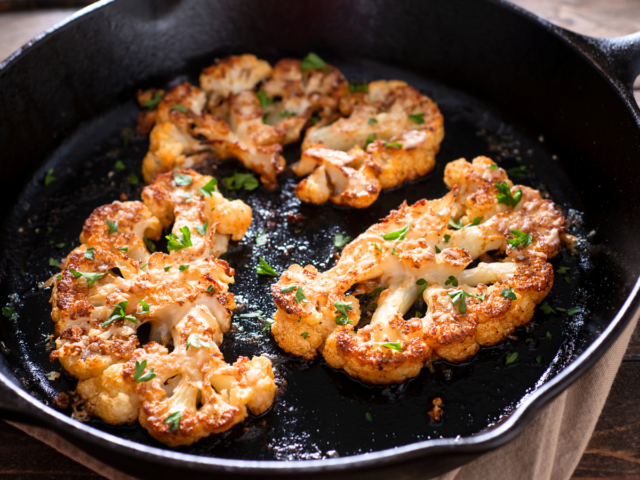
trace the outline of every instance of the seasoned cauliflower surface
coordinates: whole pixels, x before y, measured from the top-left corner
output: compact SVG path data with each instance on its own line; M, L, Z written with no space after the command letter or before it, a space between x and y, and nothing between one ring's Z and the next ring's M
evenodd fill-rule
M302 159L292 167L295 173L300 176L311 174L296 187L296 193L301 200L313 203L322 203L328 200L336 204L358 208L366 207L376 200L381 190L396 187L407 181L412 181L431 172L444 135L443 118L436 104L414 88L401 81L378 81L369 83L365 92L359 91L344 95L340 99L340 113L346 116L331 123L322 121L307 131L302 146Z
M246 417L249 411L258 414L266 411L273 402L276 388L270 361L264 357L240 358L232 365L225 362L218 348L230 326L232 311L235 307L234 296L227 291L235 272L219 256L226 252L229 239L242 239L253 217L250 208L241 201L227 201L215 188L215 180L187 168L174 172L157 175L153 183L143 190L143 201L116 202L97 208L86 221L80 239L81 245L68 255L62 266L62 273L53 279L51 303L57 344L50 358L59 360L67 372L78 379L77 393L90 413L113 425L128 424L139 420L152 436L170 446L190 444L205 436L226 430ZM154 252L153 242L172 224L167 253ZM136 333L138 328L147 322L150 326L150 342L141 348Z
M323 68L303 69L301 61L290 59L280 60L273 69L267 62L247 54L238 56L230 56L203 70L200 76L200 88L185 82L165 92L157 89L138 92L138 101L144 109L139 116L137 132L144 135L150 131L150 147L143 163L144 181L151 182L156 174L179 168L199 166L209 161L236 158L247 168L257 173L268 189L277 186L277 175L284 171L285 161L281 154L282 146L298 140L304 127L315 111L325 121L337 118L340 98L349 92L348 83L337 69L326 64Z
M417 375L426 362L440 358L453 362L461 362L475 355L480 347L497 344L532 319L535 307L550 292L554 279L553 269L546 259L559 252L567 222L552 200L545 200L533 189L513 185L504 171L488 158L480 157L469 163L462 159L448 164L444 179L451 191L445 197L433 201L421 200L410 206L405 204L362 234L345 247L336 266L324 273L311 266L292 265L271 288L277 310L271 330L280 347L291 353L311 360L320 351L331 367L343 369L350 375L372 384L390 384L404 381ZM369 324L355 331L361 316L360 299L377 296L377 304ZM420 297L428 306L425 317L405 319L405 315ZM472 268L466 268L482 255L482 261Z

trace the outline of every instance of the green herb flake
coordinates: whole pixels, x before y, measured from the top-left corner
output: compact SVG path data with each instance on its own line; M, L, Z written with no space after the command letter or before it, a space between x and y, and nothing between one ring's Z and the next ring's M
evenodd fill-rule
M225 179L226 185L228 189L233 190L238 190L244 188L244 190L249 191L255 190L259 185L259 183L255 176L251 173L240 173L236 171L233 176Z
M457 279L453 276L449 276L445 283L446 286L451 285L454 287L457 287L459 283Z
M382 343L379 343L380 346L388 348L395 351L401 352L403 351L401 342L386 342Z
M345 236L340 232L339 232L334 236L333 243L334 247L337 248L341 248L347 244L350 241L351 237L349 236Z
M200 235L205 236L207 231L208 225L208 219L207 219L204 224L194 226L195 229Z
M150 253L154 253L156 250L156 246L154 242L148 238L146 233L144 233L143 239L147 249L148 249Z
M179 265L179 271L184 272L182 271L187 271L185 270L189 269L189 265L183 264L181 265Z
M99 279L103 277L106 273L91 273L81 272L71 269L68 270L73 274L76 279L83 277L87 280L88 287L91 288L95 283Z
M518 362L518 353L516 352L506 356L505 362L505 366L509 366L510 365Z
M274 322L272 319L266 319L265 322L265 324L262 330L262 332L266 332L270 330Z
M300 68L302 72L307 72L305 71L316 69L322 69L327 72L331 71L325 61L320 58L316 53L310 52L303 60Z
M197 335L198 334L192 333L188 338L186 344L186 350L187 350L192 346L195 348L212 348L213 346L211 343L205 342L199 339Z
M171 110L177 110L183 113L188 113L188 110L184 105L180 104L176 104L171 107Z
M302 287L298 286L296 291L295 298L296 303L309 303L309 301L306 297L305 295Z
M184 226L179 229L181 233L180 237L174 233L172 233L165 237L168 241L167 249L170 251L177 251L188 247L192 247L190 231L188 226Z
M367 125L373 125L374 123L378 123L377 119L373 118L375 117L370 117L372 118L369 118L367 123L369 124Z
M264 89L260 89L256 94L257 97L259 101L261 108L264 110L269 106L273 104L274 100L270 97L268 95Z
M57 180L57 178L53 176L54 169L52 168L50 168L47 172L44 181L45 186Z
M542 362L542 356L538 356L536 357L535 358L536 362L539 364L543 363Z
M363 93L367 93L368 91L368 85L366 84L357 84L349 83L349 89L351 93L361 92Z
M121 319L130 321L135 324L139 323L136 318L130 315L126 314L127 301L123 301L113 306L115 307L111 314L105 322L101 324L101 327L104 328L116 321Z
M309 334L308 332L304 332L299 335L304 339L308 339L307 338Z
M144 371L147 365L147 360L145 359L140 364L137 360L135 363L134 378L137 383L141 383L149 381L156 377L153 367L145 374Z
M352 322L348 319L348 315L347 310L353 310L353 307L351 306L352 302L346 302L338 301L333 304L336 309L335 315L337 315L335 319L335 323L339 325L345 325Z
M114 169L120 171L125 170L126 166L125 165L121 160L117 160L114 165Z
M521 166L515 167L507 170L506 172L509 177L517 178L520 179L525 178L528 172L528 170L527 166L523 165Z
M560 275L565 275L569 272L570 268L570 267L563 266L559 266L557 270L557 273Z
M421 297L423 293L427 287L428 286L428 282L424 279L420 279L418 280L417 280L416 284L420 286L419 290L417 294L417 297Z
M133 173L126 177L127 182L131 185L138 185L140 181L139 180L138 176L134 173Z
M149 313L150 311L150 305L142 300L139 300L139 304L143 307L142 308L139 312L136 313Z
M144 264L140 267L140 271L141 270L148 266L148 262Z
M174 171L173 173L174 181L177 186L188 186L192 184L193 180L191 176L187 174L183 174Z
M162 93L158 91L157 90L154 94L153 98L149 100L142 103L142 106L152 111L156 109L163 97Z
M383 141L383 144L385 148L393 147L394 148L402 148L403 146L401 143L397 142L389 142Z
M464 226L463 229L464 229L479 225L480 223L483 219L483 217L474 217L471 223Z
M456 230L459 230L463 228L463 224L461 219L457 221L455 221L451 216L448 223L448 225L449 227Z
M49 266L59 267L60 263L57 259L51 258L49 258Z
M171 265L166 265L168 266L164 266L163 269L166 273L171 267Z
M388 233L383 236L383 239L389 241L396 240L400 241L404 240L410 228L411 224L412 223L408 223L404 228Z
M276 271L265 261L263 257L260 257L260 259L259 263L256 267L256 270L257 274L261 275L276 276L278 275Z
M425 114L423 113L420 113L416 114L410 114L408 117L411 121L419 125L423 124L424 122L424 118Z
M209 285L207 289L207 292L212 293L216 292L215 291L212 285Z
M364 146L364 150L366 150L369 145L375 141L377 136L375 135L377 134L373 133L366 138Z
M450 241L451 237L451 235L447 234L445 234L444 237L444 243L448 243Z
M290 117L298 115L297 113L286 110L285 110L278 112L278 116L281 117L285 118L286 117Z
M378 251L382 252L384 250L376 243L372 243L372 244Z
M570 277L566 276L565 275L564 279L566 283L571 284L571 280Z
M441 253L442 250L436 245L437 246L434 246L435 251L437 254Z
M9 307L8 305L2 308L3 315L4 317L14 321L19 319L19 315L15 312L15 308L13 307Z
M211 197L213 192L217 190L217 180L213 177L209 182L202 187L201 186L198 190L203 196L207 197Z
M495 164L491 164L490 166L489 164L488 170L494 170L500 168Z
M297 289L298 287L298 286L294 284L280 289L280 292L283 293L289 293Z
M86 249L83 255L86 258L90 260L94 260L95 247L91 247Z
M552 314L556 315L558 313L547 303L549 302L545 300L541 305L540 307L543 313L546 314Z
M552 335L548 330L546 333L546 337L550 339L552 339Z
M373 422L373 418L371 413L370 412L366 412L365 415L366 420L370 422Z
M255 244L258 248L259 247L266 245L268 239L268 235L265 232L261 231L260 233L256 233L255 240Z
M532 234L528 234L519 230L512 230L511 232L516 238L508 239L508 243L514 248L520 247L525 248L531 244L532 240Z
M514 207L518 204L522 197L522 190L517 190L513 196L510 189L506 182L502 182L493 185L498 189L497 199L499 204L503 204Z
M517 297L514 291L512 286L509 286L508 289L503 288L500 295L503 297L513 301L517 300Z
M171 432L176 432L179 428L180 421L182 413L181 411L177 411L168 415L165 420L165 424L169 424L169 428Z
M466 309L465 297L473 298L477 299L481 301L485 301L485 295L474 295L470 294L463 290L459 290L452 293L447 294L451 299L453 305L455 306L459 304L459 311L461 314L465 314L467 310Z
M580 308L576 307L575 307L567 310L567 315L572 316L578 313L582 313L582 311Z
M118 222L116 221L110 222L112 221L106 220L106 223L108 227L108 231L109 235L110 235L117 232L118 230Z

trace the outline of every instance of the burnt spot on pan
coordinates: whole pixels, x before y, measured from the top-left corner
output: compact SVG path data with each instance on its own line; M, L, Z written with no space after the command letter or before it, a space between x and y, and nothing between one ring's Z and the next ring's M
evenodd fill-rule
M587 315L595 300L605 309L608 298L596 299L589 293L604 287L615 289L617 278L596 273L616 269L607 249L589 244L589 219L580 215L582 203L563 166L536 133L517 126L516 120L469 96L404 71L362 62L335 63L350 79L361 81L392 77L405 80L436 100L444 116L446 133L434 172L428 177L386 192L367 210L347 210L328 204L317 206L301 203L292 192L297 180L289 171L280 178L281 186L272 192L261 187L251 192L227 189L224 181L219 184L224 197L241 199L253 209L254 222L243 241L231 243L226 259L237 270L232 288L239 306L221 349L226 360L267 353L275 366L278 392L273 408L259 417L252 417L223 434L211 436L179 451L224 458L298 460L345 456L386 449L430 439L474 435L501 421L524 398L577 357L605 326ZM275 311L269 289L275 278L256 275L255 268L261 256L280 273L293 263L327 269L336 263L333 237L338 233L354 238L406 200L410 203L422 198L438 198L447 192L442 180L445 163L461 157L471 159L479 155L489 155L503 167L519 172L513 180L545 191L575 219L569 232L587 240L574 257L565 251L553 259L557 282L546 301L550 310L538 308L533 321L502 344L481 350L473 360L462 364L435 362L406 384L372 388L328 367L322 360L304 361L281 352L269 333L267 321ZM95 207L117 200L139 200L142 187L140 170L149 143L133 133L138 110L133 99L81 128L48 159L13 207L2 235L2 300L20 316L17 320L4 319L0 347L27 390L47 404L53 405L61 392L74 390L75 382L64 374L50 381L46 375L62 368L48 361L53 324L50 318L49 290L43 283L58 270L55 264L77 245L83 223ZM91 426L141 443L167 449L139 427L110 427L94 419ZM202 170L221 180L245 169L232 160ZM299 159L299 146L288 146L284 152L288 165ZM431 421L434 397L445 405L439 421ZM567 310L577 306L582 312L569 315Z

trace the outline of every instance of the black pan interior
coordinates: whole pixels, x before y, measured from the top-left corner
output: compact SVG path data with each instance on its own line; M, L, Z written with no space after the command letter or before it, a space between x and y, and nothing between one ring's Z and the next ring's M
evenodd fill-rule
M373 206L364 210L345 210L330 205L316 206L301 204L291 191L297 180L289 173L282 177L282 187L271 193L262 187L250 193L220 189L227 198L240 198L251 206L255 219L245 239L232 245L226 258L236 270L236 282L230 290L240 297L238 315L261 310L268 319L275 310L268 289L274 279L256 276L255 266L261 255L280 272L294 262L326 269L334 265L332 238L338 231L354 238L401 203L442 196L447 191L442 179L445 162L487 154L506 169L524 165L531 168L521 183L547 192L565 211L571 223L570 232L587 240L579 255L560 254L552 260L553 265L571 267L567 275L558 275L548 301L553 306L582 308L583 313L572 316L537 313L531 323L501 345L482 350L472 361L459 365L440 362L405 384L386 388L366 386L327 366L322 360L303 361L282 353L268 333L262 333L263 319L235 317L231 332L225 336L222 350L226 360L266 353L275 365L279 390L273 409L258 418L250 418L225 433L212 436L180 451L225 458L297 460L344 456L387 449L427 439L474 435L497 423L525 397L576 358L607 325L608 315L588 315L592 312L612 312L622 299L613 296L597 297L592 293L622 285L617 264L606 247L590 242L591 221L569 171L563 168L574 159L556 156L539 132L527 130L517 119L489 104L426 77L377 62L328 57L349 79L359 82L380 79L404 79L435 100L444 114L446 134L434 173L427 178L383 194ZM62 368L49 362L46 340L53 330L48 299L51 291L40 284L57 271L48 259L62 259L78 242L83 222L94 208L125 196L139 200L142 185L129 176L139 174L148 139L132 135L138 106L130 98L77 129L46 161L34 175L7 216L1 239L4 259L2 295L21 317L17 322L5 322L1 337L9 363L30 393L49 405L58 392L74 389L74 382L65 376L51 383L44 375ZM138 426L114 428L92 419L94 427L140 443L165 448ZM243 169L238 162L230 161L202 170L221 179ZM168 86L186 78L196 81L198 70L214 61L210 56L189 71L165 80ZM427 413L435 396L444 399L444 419L432 424ZM298 145L285 149L288 164L300 158ZM255 234L264 231L270 235L266 246L256 247ZM506 355L518 352L518 363L505 367ZM55 181L44 186L44 174L52 167ZM113 168L118 159L127 166L123 171ZM272 54L271 62L281 57Z

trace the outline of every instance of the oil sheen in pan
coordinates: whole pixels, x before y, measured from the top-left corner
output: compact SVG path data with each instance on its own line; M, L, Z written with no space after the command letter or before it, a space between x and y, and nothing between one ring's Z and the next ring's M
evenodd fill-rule
M422 198L437 198L447 192L442 179L445 162L487 154L507 169L523 165L533 167L525 177L514 181L546 191L564 209L572 225L568 232L585 237L580 213L580 201L566 174L536 134L512 126L513 122L491 107L461 93L403 71L360 62L336 64L350 80L365 81L386 78L404 79L434 99L444 114L446 135L432 176L385 193L367 210L351 210L302 204L292 192L297 180L290 174L281 177L281 188L270 193L261 187L252 192L229 191L221 180L221 191L226 197L243 199L253 210L254 221L245 239L232 243L226 259L236 270L236 282L231 288L239 306L221 349L228 362L240 355L269 354L275 367L279 391L273 408L262 416L250 418L221 435L212 435L180 451L225 458L297 460L351 455L391 448L425 439L473 435L495 423L515 407L521 399L573 359L587 343L586 337L578 340L585 315L545 314L538 309L531 323L501 345L481 350L472 361L458 365L438 362L404 385L372 388L328 367L322 360L303 361L283 353L263 327L275 310L269 291L273 278L256 275L255 266L262 255L279 273L293 263L314 265L323 271L334 266L333 238L337 231L354 238L406 200L410 203ZM50 404L59 391L73 390L75 382L64 375L51 383L45 374L62 369L48 360L47 339L53 332L49 303L50 291L40 283L59 270L53 264L77 245L83 222L95 207L120 199L140 199L140 163L148 147L147 139L133 136L137 108L132 99L83 127L54 153L41 172L37 173L15 206L3 238L9 280L3 287L21 317L3 334L10 358L31 393ZM565 251L552 260L553 265L571 268L565 275L556 274L556 284L547 299L551 306L586 308L580 282L594 268L587 254L572 257ZM165 448L139 427L111 427L92 419L92 426L141 443ZM202 170L221 179L243 170L238 162L230 161ZM436 396L444 400L444 417L439 423L431 423L428 413ZM289 164L300 157L298 145L284 150ZM266 245L256 246L255 237L262 232L269 234ZM43 186L44 172L51 168L56 180ZM506 356L517 352L517 362L506 367ZM239 318L256 311L264 312L259 318ZM125 169L114 167L119 159Z

